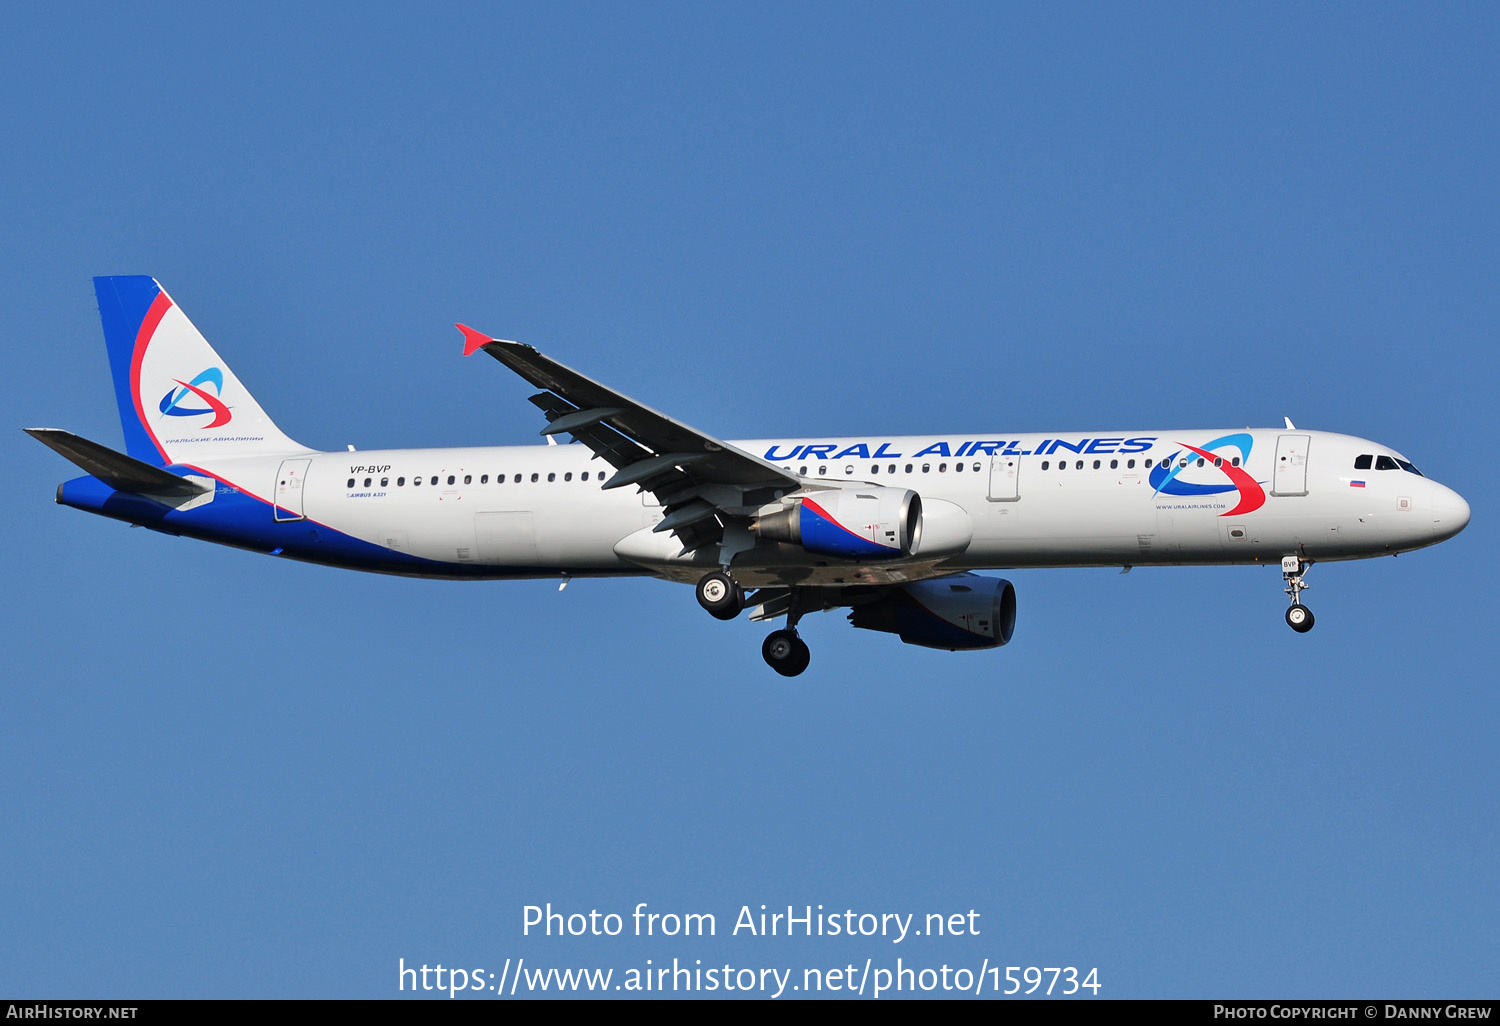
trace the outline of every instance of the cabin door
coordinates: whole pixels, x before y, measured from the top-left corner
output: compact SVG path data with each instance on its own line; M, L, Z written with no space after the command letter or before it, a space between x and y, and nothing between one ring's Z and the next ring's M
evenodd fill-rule
M278 471L277 480L274 492L273 515L275 521L292 521L304 519L303 498L305 478L312 460L308 458L283 460Z
M1276 496L1303 496L1307 494L1307 461L1310 436L1305 434L1283 434L1278 437L1276 461L1273 473L1272 494Z

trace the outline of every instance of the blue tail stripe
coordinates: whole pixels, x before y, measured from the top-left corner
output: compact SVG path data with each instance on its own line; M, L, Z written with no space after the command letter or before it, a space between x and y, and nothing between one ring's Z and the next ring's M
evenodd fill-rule
M94 283L124 435L126 451L130 456L156 466L164 466L161 455L136 411L131 381L131 372L137 335L149 309L162 290L151 276L94 277Z

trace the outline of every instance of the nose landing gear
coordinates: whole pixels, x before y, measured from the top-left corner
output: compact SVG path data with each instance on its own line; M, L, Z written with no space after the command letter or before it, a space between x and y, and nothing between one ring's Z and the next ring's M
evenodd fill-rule
M1282 568L1285 585L1285 593L1289 596L1291 604L1285 615L1286 622L1295 632L1304 633L1312 629L1315 621L1312 611L1300 603L1300 592L1310 586L1305 580L1305 575L1311 564L1303 562L1298 556L1287 556L1282 559Z

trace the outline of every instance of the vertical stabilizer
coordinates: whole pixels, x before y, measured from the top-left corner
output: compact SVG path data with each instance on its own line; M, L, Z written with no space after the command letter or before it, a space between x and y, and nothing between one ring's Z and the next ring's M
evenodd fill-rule
M146 276L95 277L94 282L129 456L153 464L191 463L228 456L307 452L279 430L222 359L153 278Z

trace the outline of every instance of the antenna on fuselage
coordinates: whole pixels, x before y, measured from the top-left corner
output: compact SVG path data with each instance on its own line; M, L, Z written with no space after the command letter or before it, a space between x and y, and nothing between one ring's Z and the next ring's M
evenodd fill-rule
M1284 421L1286 429L1291 430L1296 430L1295 426L1292 421L1289 417L1284 416Z

